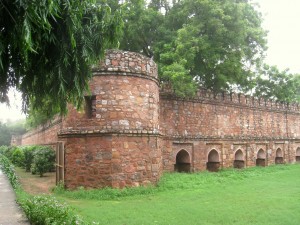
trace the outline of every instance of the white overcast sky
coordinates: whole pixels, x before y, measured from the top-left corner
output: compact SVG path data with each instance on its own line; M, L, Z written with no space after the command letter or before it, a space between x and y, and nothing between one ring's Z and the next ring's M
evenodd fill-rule
M260 4L260 10L263 14L264 20L263 27L269 31L268 36L268 47L266 62L270 65L277 65L280 70L283 70L289 68L292 73L300 73L300 0L252 0ZM24 114L21 114L21 102L20 97L12 92L10 96L11 106L9 109L5 104L0 104L0 120L5 121L8 119L12 120L16 120L21 118L25 118Z

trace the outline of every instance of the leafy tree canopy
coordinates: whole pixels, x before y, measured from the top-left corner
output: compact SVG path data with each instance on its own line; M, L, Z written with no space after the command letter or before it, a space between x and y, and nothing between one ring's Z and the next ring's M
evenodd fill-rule
M127 0L124 15L125 26L124 35L120 48L140 52L150 57L154 56L154 60L159 64L161 80L171 82L176 93L182 96L191 94L199 84L214 91L238 89L244 90L253 88L253 71L261 65L266 45L266 31L261 28L262 17L253 4L246 0L185 0L177 1L151 0L148 5L144 0Z
M291 74L287 69L283 71L279 71L279 70L276 66L272 66L264 65L259 72L259 76L256 80L255 95L258 96L278 101L290 103L291 102L300 102L300 74Z
M110 8L104 1L86 0L25 0L21 1L1 0L0 6L0 102L8 102L7 94L10 87L15 87L23 94L23 110L27 112L29 105L34 109L42 109L50 114L58 111L65 112L67 103L70 102L79 107L88 86L88 81L91 76L90 65L96 62L104 53L104 49L118 45L117 40L121 33L122 21L120 15L116 9L113 14Z

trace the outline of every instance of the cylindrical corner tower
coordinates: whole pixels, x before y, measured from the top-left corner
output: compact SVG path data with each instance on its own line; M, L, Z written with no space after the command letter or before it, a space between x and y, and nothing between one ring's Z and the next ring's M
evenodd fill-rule
M64 138L66 142L65 182L67 187L73 188L77 186L96 187L110 186L115 187L135 186L156 183L162 172L159 132L159 87L157 77L157 68L153 60L136 53L116 50L111 50L106 52L106 58L93 68L93 78L90 84L91 92L86 98L85 112L76 112L72 109L64 122L65 129L61 132L60 137Z

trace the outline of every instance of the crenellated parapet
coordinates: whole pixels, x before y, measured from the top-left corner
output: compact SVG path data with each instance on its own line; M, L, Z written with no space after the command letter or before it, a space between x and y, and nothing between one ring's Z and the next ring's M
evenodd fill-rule
M216 94L209 90L208 89L200 88L199 89L194 97L188 98L180 98L176 96L174 92L169 85L163 85L160 90L160 94L162 98L173 99L180 99L184 101L205 102L212 104L228 104L233 105L239 107L246 107L262 109L270 110L283 111L287 111L295 113L300 113L300 107L299 103L290 103L275 101L271 99L260 98L248 95L245 95L241 93L233 93L221 92Z

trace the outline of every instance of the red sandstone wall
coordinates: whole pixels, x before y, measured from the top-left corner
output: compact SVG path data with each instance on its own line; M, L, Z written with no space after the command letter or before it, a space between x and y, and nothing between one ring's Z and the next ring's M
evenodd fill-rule
M36 128L36 129L30 131L23 135L22 138L21 144L24 145L38 145L53 144L58 141L58 137L57 135L60 130L62 127L62 118L55 118L54 120Z
M160 131L164 135L162 147L163 161L163 167L165 171L174 171L174 166L178 152L183 149L189 153L192 171L205 170L207 165L209 153L213 150L217 150L219 157L220 167L232 167L235 159L237 150L241 150L243 161L245 161L245 166L255 166L258 156L258 152L261 148L265 154L265 166L275 163L277 148L281 151L283 163L295 162L295 154L296 150L300 145L300 113L298 105L287 106L271 102L267 102L257 99L234 95L213 96L208 92L201 91L195 99L184 101L164 92L161 93L160 102Z
M65 185L69 188L74 188L78 186L93 187L102 187L109 186L114 187L137 186L157 182L162 172L162 157L160 149L159 126L159 91L156 65L152 60L136 53L116 51L110 51L103 62L93 68L94 74L91 84L91 96L95 96L92 105L94 111L90 118L84 110L78 112L70 106L68 115L63 122L63 128L58 135L65 143Z
M245 138L273 138L277 139L292 138L300 138L300 109L297 108L289 109L273 107L268 107L264 105L247 104L245 103L226 100L217 100L209 98L201 97L193 100L185 101L174 98L166 97L163 94L160 99L160 131L167 136L210 138L214 137L221 138L225 137Z
M71 130L95 130L103 132L117 132L129 130L136 133L158 133L159 120L158 119L158 107L159 97L158 90L157 71L155 63L151 60L139 54L119 51L111 51L107 53L107 58L97 66L93 67L94 75L90 85L91 89L91 95L95 95L95 112L93 118L88 118L84 111L78 112L74 109L70 108L68 116L64 121L64 128L68 128L64 131Z
M91 136L81 137L68 137L65 146L65 163L66 167L65 172L65 183L68 188L74 188L80 186L95 188L110 186L111 187L122 188L126 186L133 186L146 185L152 183L156 183L161 175L162 170L161 165L162 160L160 151L156 151L159 140L157 137L125 136L104 135L95 137Z
M190 162L187 168L191 171L205 170L212 153L216 153L212 163L218 163L220 168L233 166L235 159L243 162L245 167L250 166L255 166L258 158L265 160L265 165L274 164L279 151L282 158L282 163L295 162L296 149L300 147L300 110L299 105L286 105L240 95L219 94L215 96L210 92L201 90L194 99L182 100L175 97L169 92L162 91L159 96L156 64L140 54L115 50L107 53L106 59L101 62L93 68L94 76L91 82L91 93L86 95L94 96L91 105L93 112L90 118L85 110L77 111L69 105L69 113L66 118L44 126L24 135L22 141L22 145L55 143L58 139L65 143L65 185L69 188L83 186L92 188L109 186L114 187L136 186L151 183L156 183L163 171L174 171L178 153L184 149L183 165ZM263 153L263 159L257 154L261 149Z

